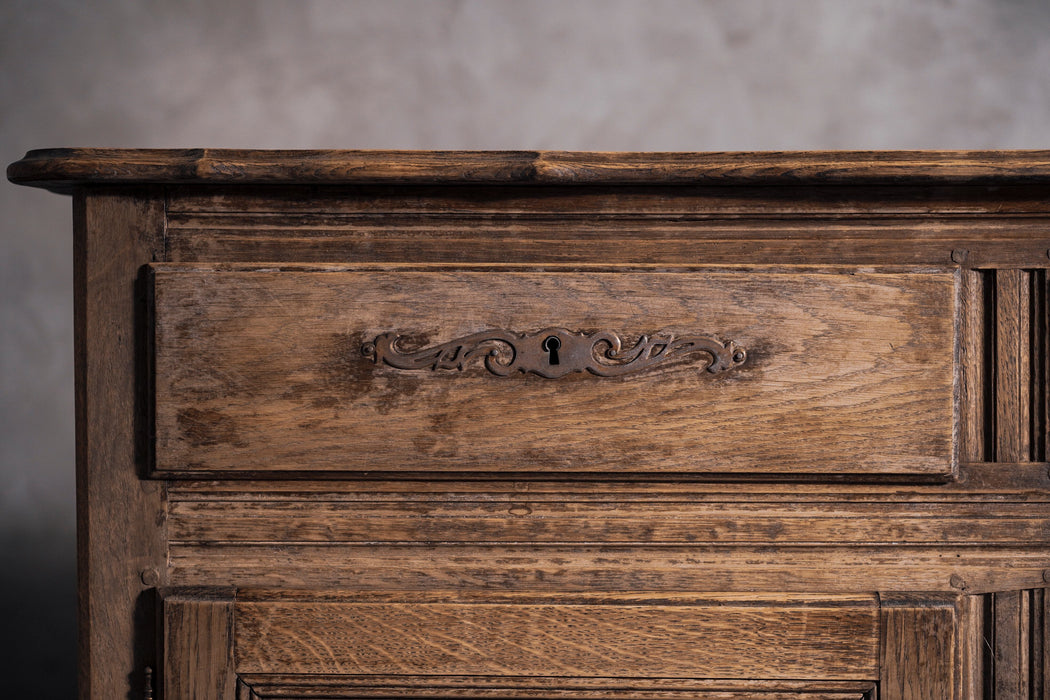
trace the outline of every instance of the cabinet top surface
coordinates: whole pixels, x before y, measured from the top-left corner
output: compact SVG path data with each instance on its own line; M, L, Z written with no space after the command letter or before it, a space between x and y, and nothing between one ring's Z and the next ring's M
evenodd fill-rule
M12 182L64 192L86 185L180 184L233 185L471 184L508 185L787 185L810 184L839 185L884 184L1050 184L1050 150L1026 151L863 151L644 153L533 151L432 151L59 148L29 151L24 158L8 166L7 175Z

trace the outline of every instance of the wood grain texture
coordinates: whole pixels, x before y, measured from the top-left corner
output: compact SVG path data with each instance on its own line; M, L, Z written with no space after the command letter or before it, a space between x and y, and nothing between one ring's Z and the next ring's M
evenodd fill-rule
M954 334L955 276L947 274L665 272L344 271L242 270L155 267L157 434L157 468L167 474L214 472L615 472L660 474L891 475L944 480L952 474L954 403ZM405 334L416 348L495 328L533 332L549 326L617 332L629 337L660 331L708 334L748 349L746 365L718 377L675 361L641 374L612 379L575 374L556 381L525 375L498 378L473 365L458 371L408 371L381 367L362 357L359 348L383 332Z
M963 595L956 600L956 662L955 666L956 690L954 697L960 700L985 700L984 685L986 647L985 640L985 616L984 595Z
M882 631L881 662L881 677L879 687L880 700L953 700L956 696L956 616L955 601L953 597L913 594L884 597L880 598Z
M157 667L149 641L156 632L140 572L151 569L165 575L165 534L156 524L164 520L163 484L138 479L145 466L142 455L136 453L141 427L138 417L144 409L136 381L139 352L135 322L138 312L135 289L139 267L156 258L163 223L161 198L145 192L129 193L94 192L90 197L77 196L74 209L75 257L75 329L79 656L81 697L102 700L126 697L130 689L143 687L145 666Z
M401 543L484 544L624 544L639 545L825 544L835 546L881 542L904 546L921 544L1039 546L1050 529L1050 503L990 503L986 504L853 502L809 504L802 510L797 502L765 503L664 501L646 500L627 502L610 499L589 503L569 498L563 501L544 501L457 498L416 502L400 499L360 501L319 497L266 501L262 495L251 501L219 499L185 501L172 499L167 517L169 542L175 545L342 543L389 545Z
M187 591L183 590L164 596L162 608L162 683L164 700L233 700L236 690L233 653L234 647L233 629L234 615L233 591L224 595L216 591Z
M534 199L532 211L516 211L526 204L503 201L521 193L509 192L488 208L448 198L443 209L418 211L423 205L406 193L371 210L342 213L313 211L291 212L276 207L256 212L242 210L263 207L256 197L232 198L229 211L169 214L168 249L172 261L405 262L657 263L859 265L901 264L950 267L952 251L967 250L964 265L971 268L996 266L1047 267L1044 217L1025 215L980 216L973 212L945 214L865 211L862 204L847 202L836 206L813 200L814 194L798 191L796 200L765 199L756 192L753 201L734 201L728 195L687 198L660 190L645 196L582 195L560 201ZM317 201L311 192L299 192L299 200ZM382 196L369 193L360 197L368 202ZM800 240L820 241L818 245L797 245ZM997 201L986 206L1011 206Z
M272 183L342 184L370 182L409 183L473 183L486 182L579 184L652 182L737 184L758 182L791 183L814 181L839 184L906 183L1050 183L1050 151L911 151L684 153L593 153L542 151L263 151L222 149L36 149L8 167L7 177L15 183L61 189L88 183L202 183L227 184Z
M677 220L690 222L748 220L761 224L788 223L791 219L838 220L872 230L879 229L894 237L893 219L935 226L944 234L952 222L1009 228L1014 220L1031 222L1050 213L1050 204L1044 201L1046 185L954 185L931 183L929 187L883 185L848 187L807 183L771 185L756 184L727 187L712 185L678 186L657 181L628 185L594 185L579 189L552 185L473 184L468 187L432 185L345 185L337 187L309 187L285 185L218 187L205 185L169 187L168 212L171 226L189 229L215 227L249 228L248 221L262 228L281 226L331 228L346 220L389 220L396 227L415 221L419 224L473 220L479 223L521 220L543 225L599 225L620 219L634 223L667 224Z
M787 679L833 678L874 679L878 672L878 615L874 599L854 598L824 601L719 600L716 596L650 600L603 596L592 602L468 602L456 603L416 602L411 596L403 602L238 601L236 611L237 668L242 673L401 674L515 676L734 678L771 677Z
M1040 586L1050 557L1050 547L988 545L854 545L831 548L825 545L638 546L616 545L442 545L434 543L378 545L317 544L294 545L256 544L171 544L169 552L169 577L174 585L288 586L307 589L344 586L349 580L362 590L446 588L541 591L545 590L762 591L849 593L859 591L912 591L916 590L980 592Z
M999 460L1007 462L1021 462L1030 460L1032 441L1030 418L1032 401L1031 386L1032 360L1030 354L1032 321L1030 317L1031 298L1029 274L1023 270L997 270L995 274L996 292L996 455Z

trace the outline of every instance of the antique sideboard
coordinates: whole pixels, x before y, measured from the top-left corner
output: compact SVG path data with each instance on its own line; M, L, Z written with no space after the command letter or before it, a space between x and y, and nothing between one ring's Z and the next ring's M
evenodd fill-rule
M1050 580L1050 477L1047 453L1047 269L1050 265L1050 152L632 153L292 151L59 149L31 152L7 169L11 181L73 195L81 694L92 699L375 698L557 700L1025 700L1050 697L1047 585Z

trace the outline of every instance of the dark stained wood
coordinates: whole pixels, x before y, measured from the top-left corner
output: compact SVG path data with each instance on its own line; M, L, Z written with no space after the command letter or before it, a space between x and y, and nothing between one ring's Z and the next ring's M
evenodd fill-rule
M812 476L873 475L945 481L953 473L954 373L952 363L955 277L952 273L873 274L848 270L813 273L624 271L550 271L332 268L275 270L166 266L155 268L157 469L166 474L241 472L558 472ZM501 378L485 370L480 357L458 369L395 369L363 357L360 348L385 333L404 335L413 350L494 329L533 333L550 327L617 333L627 338L664 333L709 336L745 349L749 360L737 368L713 375L688 356L624 377L604 378L582 372L555 379L519 374Z
M233 654L234 646L233 630L234 610L232 591L225 594L219 591L197 590L182 590L164 595L162 610L162 652L163 668L162 683L164 700L195 700L209 698L233 700L236 689Z
M906 594L881 597L882 630L880 700L952 700L956 692L956 616L955 601L952 597L917 594Z
M142 571L156 571L160 583L166 577L165 534L155 524L163 521L163 483L139 479L145 465L142 455L136 453L142 406L136 380L141 347L137 347L136 316L139 310L135 286L139 268L157 257L163 223L161 200L152 194L98 192L76 198L74 210L75 274L75 356L76 384L79 652L81 697L102 700L126 697L130 687L143 688L145 666L158 667L152 656L154 627Z
M1050 557L1050 465L1047 461L1047 269L1050 265L1050 151L647 154L643 153L296 151L58 149L32 152L8 169L10 180L75 194L77 418L82 697L147 698L146 666L162 698L422 698L450 700L1047 700ZM705 333L746 347L748 362L716 377L689 358L618 378L493 376L477 363L449 373L377 367L360 347L388 331L407 333L406 351L497 328L528 332L563 324L580 331ZM157 294L145 294L148 264Z
M220 149L80 149L34 150L8 168L8 179L21 184L62 188L87 182L116 184L141 183L199 183L232 184L286 183L331 184L366 183L544 183L565 185L652 182L683 184L712 183L722 184L823 182L836 184L911 183L1050 183L1050 151L874 151L787 153L591 153L540 151L263 151Z

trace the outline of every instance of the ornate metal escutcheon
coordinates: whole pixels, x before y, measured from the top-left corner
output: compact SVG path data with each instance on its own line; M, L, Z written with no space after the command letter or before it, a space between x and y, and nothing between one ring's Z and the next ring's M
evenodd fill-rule
M674 358L696 354L704 364L699 368L714 373L733 369L745 363L747 358L746 350L732 342L723 343L711 337L698 335L680 335L664 332L641 336L635 344L625 348L620 336L611 331L575 332L559 327L551 327L530 334L498 329L476 333L441 344L406 352L399 346L403 336L392 332L382 334L362 346L362 354L376 363L407 370L462 370L471 360L483 358L483 365L494 375L507 376L517 372L532 373L549 378L558 378L574 372L585 371L601 377L612 377L637 372Z

